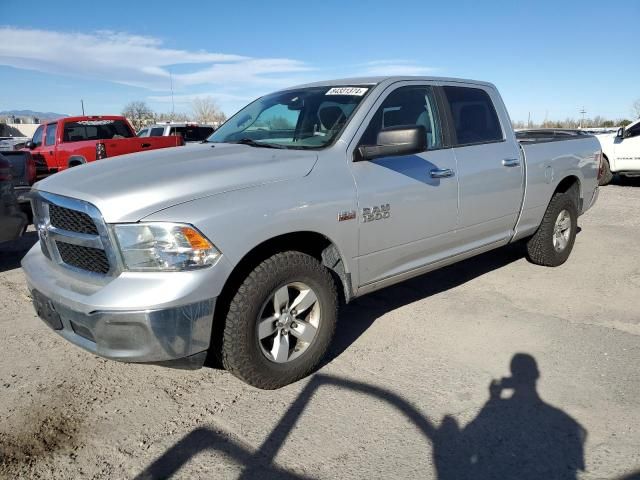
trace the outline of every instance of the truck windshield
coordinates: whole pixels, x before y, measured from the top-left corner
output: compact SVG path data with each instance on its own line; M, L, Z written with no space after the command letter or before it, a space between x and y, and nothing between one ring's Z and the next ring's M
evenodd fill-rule
M208 142L229 143L242 143L257 147L272 147L300 149L322 148L332 143L344 127L356 108L371 88L367 86L344 86L338 87L324 86L279 92L262 97L245 107L227 121L208 138Z

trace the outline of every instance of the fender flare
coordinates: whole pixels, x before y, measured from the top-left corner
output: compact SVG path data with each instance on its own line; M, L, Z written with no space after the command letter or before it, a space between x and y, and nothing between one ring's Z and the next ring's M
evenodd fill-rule
M67 168L71 168L78 165L85 164L87 163L87 161L83 156L79 155L74 155L69 158L67 164Z

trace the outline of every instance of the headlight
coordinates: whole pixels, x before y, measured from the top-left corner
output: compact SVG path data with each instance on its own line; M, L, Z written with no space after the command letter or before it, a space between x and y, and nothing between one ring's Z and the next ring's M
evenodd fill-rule
M136 224L114 224L114 231L117 238L125 269L132 271L179 271L196 269L206 267L214 264L221 254L214 245L193 227L185 224L165 223L140 223Z

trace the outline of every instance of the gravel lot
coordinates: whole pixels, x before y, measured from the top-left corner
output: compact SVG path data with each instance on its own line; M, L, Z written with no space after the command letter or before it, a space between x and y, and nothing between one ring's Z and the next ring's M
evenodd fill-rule
M270 478L570 478L577 469L579 478L640 478L640 344L640 249L640 181L626 180L602 189L598 205L580 220L581 229L572 256L565 266L554 269L532 266L515 247L499 250L359 299L342 311L334 349L325 366L314 376L277 391L267 392L248 387L224 371L207 369L191 372L149 366L120 364L95 357L63 341L34 316L18 260L35 240L33 232L0 252L0 478ZM512 378L489 390L490 382L511 376L510 364L516 353Z

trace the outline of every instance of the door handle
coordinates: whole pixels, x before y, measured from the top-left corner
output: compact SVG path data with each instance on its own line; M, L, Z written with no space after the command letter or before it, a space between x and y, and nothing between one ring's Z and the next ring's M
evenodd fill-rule
M502 161L502 165L506 167L516 167L520 165L520 160L517 158L507 158Z
M455 174L454 173L452 169L434 169L430 171L430 174L431 178L444 178L451 177Z
M151 146L151 144L149 143L142 143L141 147L143 148L147 148Z

